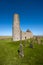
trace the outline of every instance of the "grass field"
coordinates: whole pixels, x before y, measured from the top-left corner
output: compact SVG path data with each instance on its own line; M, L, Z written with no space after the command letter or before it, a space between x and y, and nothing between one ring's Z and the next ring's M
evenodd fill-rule
M34 43L34 48L32 49L33 48L29 48L29 42L27 40L26 47L23 47L24 53L24 57L22 58L18 57L18 55L17 51L19 47L20 42L13 42L10 40L0 40L0 65L43 65L43 45L42 44L38 45L37 43ZM22 41L23 45L25 42L26 41Z

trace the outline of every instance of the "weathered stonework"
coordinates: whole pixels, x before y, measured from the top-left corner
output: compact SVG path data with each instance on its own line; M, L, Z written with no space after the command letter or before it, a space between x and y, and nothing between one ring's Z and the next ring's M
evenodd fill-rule
M20 15L16 14L14 16L13 28L13 41L17 41L20 40L20 27L19 16Z
M22 32L22 40L25 40L25 38L28 39L33 37L33 34L30 32Z
M13 25L13 33L12 31L13 35L12 33L13 39L13 41L18 41L22 39L23 40L25 40L25 36L27 40L28 39L33 37L33 35L31 31L22 32L21 34L20 30L21 32L20 27L19 15L17 14L14 15L14 19L13 22L14 20ZM22 36L22 37L21 38L21 36Z

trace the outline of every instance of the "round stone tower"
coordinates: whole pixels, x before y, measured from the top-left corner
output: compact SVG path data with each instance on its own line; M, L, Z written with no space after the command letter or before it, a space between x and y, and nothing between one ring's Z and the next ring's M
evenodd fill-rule
M13 37L13 41L19 41L20 39L20 26L19 15L18 14L14 14L13 25L13 35L12 33Z

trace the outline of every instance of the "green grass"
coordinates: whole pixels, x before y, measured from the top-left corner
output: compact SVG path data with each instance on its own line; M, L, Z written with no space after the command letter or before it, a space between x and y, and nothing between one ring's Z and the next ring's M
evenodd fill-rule
M20 42L18 41L19 42L14 42L7 40L0 40L0 65L43 65L43 45L42 44L38 45L39 44L34 44L34 48L32 49L33 48L29 48L29 42L26 43L26 47L23 47L24 53L24 57L22 58L18 57L18 55L17 51L19 47ZM24 46L25 41L22 41L22 42Z

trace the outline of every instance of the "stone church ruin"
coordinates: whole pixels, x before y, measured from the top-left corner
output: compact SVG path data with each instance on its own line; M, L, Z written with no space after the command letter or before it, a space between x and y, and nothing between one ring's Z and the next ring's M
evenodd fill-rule
M19 16L18 14L14 14L13 22L13 26L12 33L13 41L19 41L20 39L25 40L25 38L28 39L33 37L33 35L31 31L29 30L28 30L25 32L21 31L20 27L20 23Z

